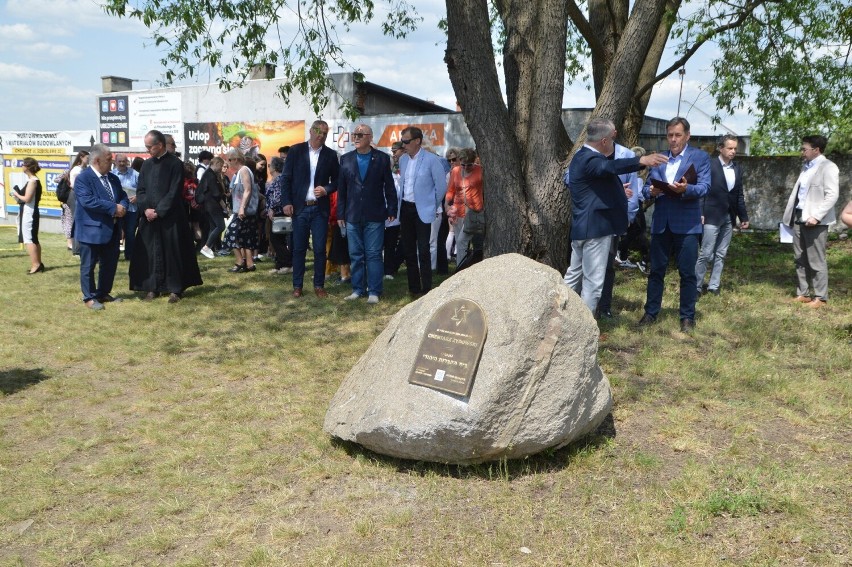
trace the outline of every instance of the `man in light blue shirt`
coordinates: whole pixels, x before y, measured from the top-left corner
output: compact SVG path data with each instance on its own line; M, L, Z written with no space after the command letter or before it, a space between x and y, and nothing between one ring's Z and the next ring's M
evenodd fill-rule
M131 256L134 243L138 217L136 202L136 190L138 182L138 172L129 167L130 163L126 154L116 154L115 159L115 168L112 172L119 178L122 187L128 195L129 201L129 206L126 214L122 220L122 228L124 235L124 256L125 260L129 261Z

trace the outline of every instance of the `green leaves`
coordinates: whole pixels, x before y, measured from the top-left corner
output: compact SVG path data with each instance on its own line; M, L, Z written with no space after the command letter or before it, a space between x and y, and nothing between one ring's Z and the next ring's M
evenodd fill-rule
M244 84L255 67L274 64L287 82L279 90L286 104L292 94L298 93L308 98L314 111L319 114L337 88L328 75L333 70L342 69L357 72L343 57L338 29L349 31L351 25L371 22L377 13L373 0L142 0L131 4L130 0L106 0L104 10L110 15L138 20L151 30L154 46L162 49L160 61L164 68L162 84L169 85L207 72L212 74L221 89L230 90ZM387 0L388 10L382 29L387 36L402 38L415 29L420 20L412 4L404 0ZM353 119L358 115L351 103L344 108Z

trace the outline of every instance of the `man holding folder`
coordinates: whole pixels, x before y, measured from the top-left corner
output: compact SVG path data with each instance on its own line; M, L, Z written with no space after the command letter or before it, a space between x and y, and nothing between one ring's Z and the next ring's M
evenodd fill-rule
M702 232L700 199L707 194L710 184L710 158L704 151L687 145L690 138L690 126L686 118L676 117L667 123L667 139L670 149L666 154L669 159L667 163L651 169L643 189L644 199L655 198L655 208L652 219L650 252L651 264L644 315L639 322L640 327L655 323L661 308L665 276L670 254L676 258L680 279L680 298L679 315L681 331L689 333L694 330L697 293L695 266L697 261L699 236Z

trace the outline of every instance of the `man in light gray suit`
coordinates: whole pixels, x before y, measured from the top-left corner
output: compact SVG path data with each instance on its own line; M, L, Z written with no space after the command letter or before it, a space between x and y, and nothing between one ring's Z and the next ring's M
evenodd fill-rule
M804 163L801 173L789 197L782 222L793 229L793 246L797 279L797 289L794 301L804 303L815 310L822 307L828 302L828 274L825 254L826 250L828 227L836 222L834 208L839 196L839 167L824 156L827 140L823 135L803 136L800 150ZM809 294L809 289L813 289L813 300Z

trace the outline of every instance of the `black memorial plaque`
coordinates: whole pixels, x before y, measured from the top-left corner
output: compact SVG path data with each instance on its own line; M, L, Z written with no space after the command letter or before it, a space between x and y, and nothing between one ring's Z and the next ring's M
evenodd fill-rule
M416 384L442 391L467 397L470 393L487 334L487 321L482 308L472 300L464 299L456 299L442 305L429 320L408 383Z

